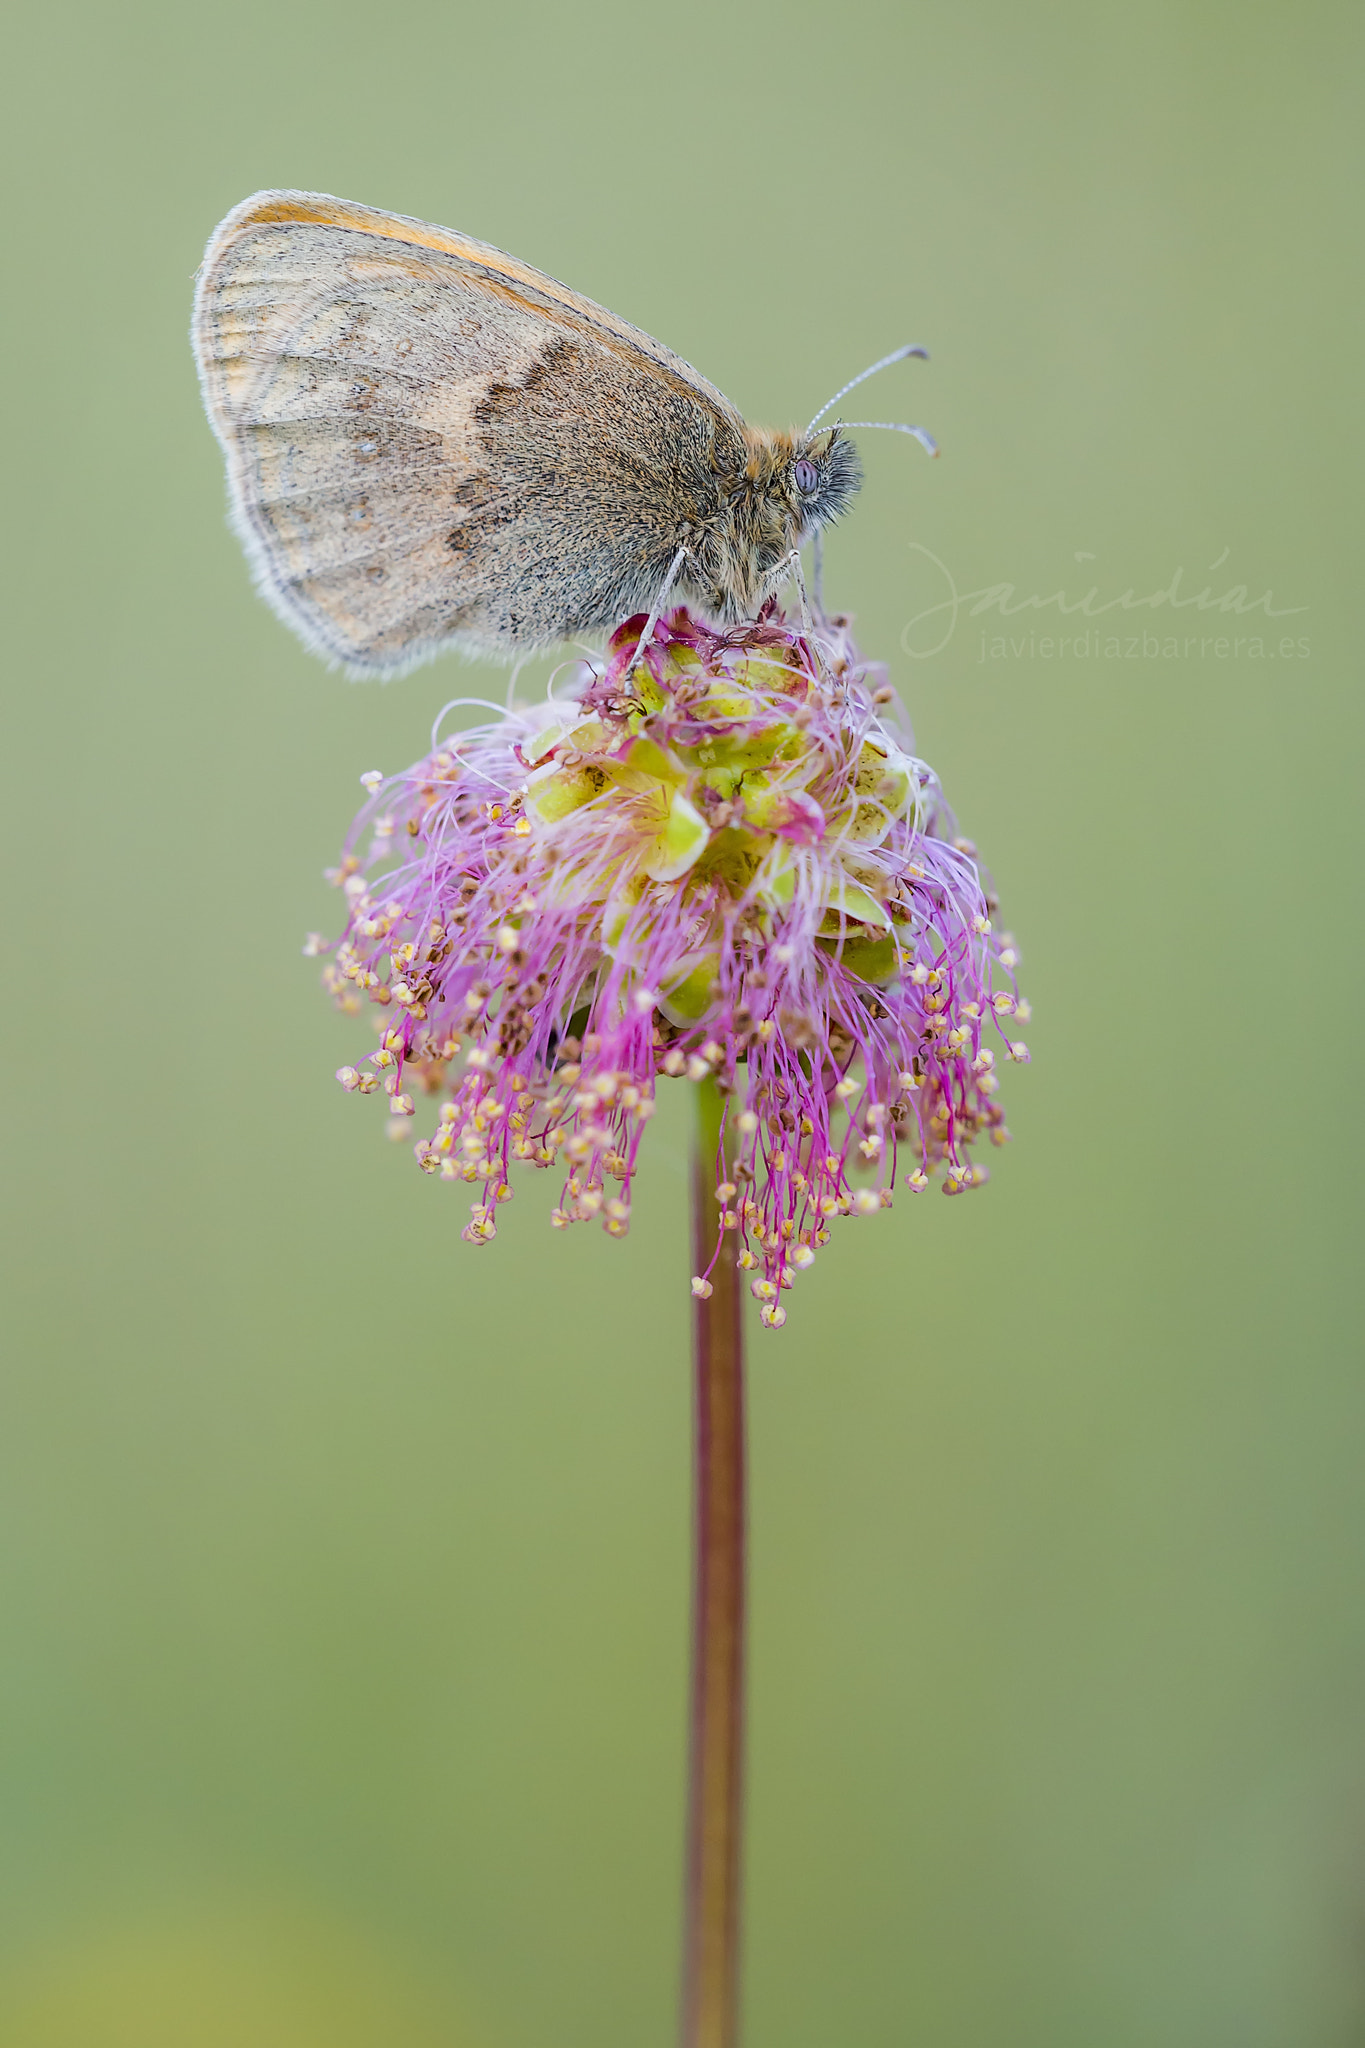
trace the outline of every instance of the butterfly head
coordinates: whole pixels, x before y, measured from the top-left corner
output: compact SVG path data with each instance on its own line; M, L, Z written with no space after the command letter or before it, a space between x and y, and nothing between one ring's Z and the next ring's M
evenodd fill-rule
M800 538L805 538L843 515L862 483L862 468L854 445L836 428L793 439L788 482L789 498L798 521Z
M862 469L855 449L839 427L803 434L746 428L747 458L743 476L730 495L730 505L741 521L761 531L764 538L785 549L798 545L845 512L862 482Z
M777 563L848 509L863 477L856 451L838 427L801 434L746 427L738 455L741 468L719 475L716 515L693 529L688 541L691 564L683 579L715 616L728 623L749 616L767 590L767 580Z

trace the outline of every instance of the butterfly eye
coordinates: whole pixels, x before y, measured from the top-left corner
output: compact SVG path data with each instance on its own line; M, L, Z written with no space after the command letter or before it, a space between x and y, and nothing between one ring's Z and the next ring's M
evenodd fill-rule
M819 483L819 474L815 464L804 458L796 460L793 470L793 480L798 491L804 494L814 493Z

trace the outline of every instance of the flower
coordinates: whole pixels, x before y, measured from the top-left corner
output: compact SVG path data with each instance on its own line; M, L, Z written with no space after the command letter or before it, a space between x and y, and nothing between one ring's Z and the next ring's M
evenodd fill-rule
M380 1043L366 1064L337 1071L347 1092L387 1092L396 1119L415 1113L412 1083L440 1102L431 1131L413 1146L420 1170L477 1189L464 1239L486 1245L518 1163L563 1175L553 1225L599 1217L613 1236L626 1234L639 1147L662 1080L712 1078L726 1098L716 1189L716 1255L691 1286L705 1298L716 1257L736 1257L771 1328L786 1320L779 1296L828 1240L831 1219L890 1207L897 1172L917 1192L940 1170L944 1193L966 1192L989 1177L970 1157L975 1140L1005 1141L996 1062L1027 1060L1026 1046L1005 1034L1029 1014L1015 987L1016 945L993 929L995 902L931 772L892 723L883 672L860 659L844 618L800 632L769 605L759 619L722 635L677 609L640 652L641 617L616 629L603 663L582 665L576 691L444 740L410 771L376 781L331 878L344 892L349 916L323 977L343 1008L380 1007Z

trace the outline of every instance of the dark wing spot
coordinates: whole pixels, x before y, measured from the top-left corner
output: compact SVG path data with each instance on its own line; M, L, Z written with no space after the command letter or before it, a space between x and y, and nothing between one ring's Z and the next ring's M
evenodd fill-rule
M494 381L475 410L475 417L481 426L491 426L503 423L518 412L548 384L557 383L561 386L575 378L582 352L565 338L557 336L549 340L518 382Z

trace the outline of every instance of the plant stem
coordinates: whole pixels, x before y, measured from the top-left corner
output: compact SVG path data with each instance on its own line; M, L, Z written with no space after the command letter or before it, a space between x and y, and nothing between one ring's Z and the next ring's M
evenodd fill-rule
M694 1535L691 1704L681 2048L733 2048L737 2038L742 1801L745 1609L745 1441L741 1274L724 1251L712 1271L713 1292L694 1304ZM710 1080L699 1083L692 1183L695 1272L704 1272L714 1253L718 1220L716 1199L723 1098Z

